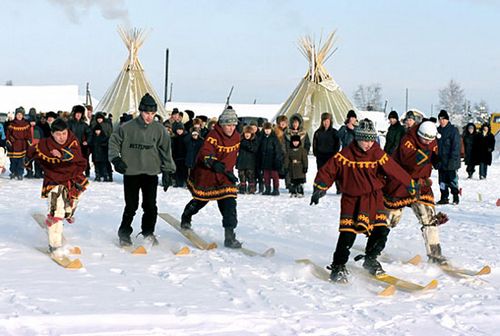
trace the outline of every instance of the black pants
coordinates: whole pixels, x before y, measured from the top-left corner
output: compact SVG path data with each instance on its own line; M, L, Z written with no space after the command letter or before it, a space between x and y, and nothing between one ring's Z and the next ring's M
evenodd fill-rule
M154 233L158 210L157 209L156 203L158 184L158 175L150 175L142 174L140 175L124 175L123 179L125 200L125 207L120 227L118 232L119 236L130 236L133 230L132 227L132 222L139 204L139 191L142 191L142 205L143 212L141 229L142 229L141 233L145 236Z
M458 197L459 192L457 170L438 170L438 177L441 195L441 200L448 200L449 196L449 190L451 190L451 194Z
M333 255L333 265L343 265L347 263L350 253L350 249L353 245L357 235L356 233L341 231L339 236L336 249ZM376 226L371 233L368 239L365 249L365 254L368 256L373 256L375 257L379 255L385 247L387 239L388 234L390 230L384 226Z
M185 160L183 159L181 160L175 160L176 168L175 176L176 184L174 184L178 187L183 187L186 185L186 181L188 176L188 168L185 164Z
M230 197L218 200L217 201L219 210L223 218L222 223L224 228L230 228L234 229L237 225L237 221L236 198ZM194 199L192 199L186 206L182 215L184 219L190 222L193 215L197 214L209 201L205 201Z
M100 161L98 162L94 162L95 173L96 177L107 177L107 168L106 161Z

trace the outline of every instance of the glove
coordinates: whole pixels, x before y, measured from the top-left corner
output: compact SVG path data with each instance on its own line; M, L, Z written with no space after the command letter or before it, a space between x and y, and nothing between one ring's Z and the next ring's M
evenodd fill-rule
M319 202L319 199L325 195L327 193L323 190L318 189L320 188L314 187L314 189L313 193L311 197L310 205L311 205L315 204L316 206Z
M418 194L420 187L419 183L417 181L413 180L411 180L411 182L409 186L407 188L408 193L412 196L416 196Z
M212 163L211 168L217 173L224 173L226 169L225 164L217 160L214 160Z
M172 185L172 178L170 174L166 172L163 172L162 175L162 183L164 192L167 192L168 188Z
M119 157L117 157L112 160L112 163L116 171L121 174L125 174L127 167L126 163Z
M238 182L238 178L235 176L233 172L226 172L225 174L232 183L236 183Z

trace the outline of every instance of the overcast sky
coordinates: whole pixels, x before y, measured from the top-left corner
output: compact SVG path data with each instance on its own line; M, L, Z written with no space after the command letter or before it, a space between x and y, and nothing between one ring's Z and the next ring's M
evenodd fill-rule
M2 0L0 14L1 25L0 84L12 79L14 85L78 84L83 92L86 81L90 82L93 95L99 99L116 78L127 56L127 51L115 29L120 24L151 29L150 34L139 54L148 77L162 98L164 90L165 47L170 49L170 79L173 83L173 101L224 102L231 86L235 86L232 103L281 103L288 97L307 70L307 62L297 49L297 39L307 33L318 37L336 29L338 50L325 66L351 99L358 85L381 84L388 107L402 112L405 107L405 88L409 89L409 105L430 114L431 104L438 104L438 91L453 79L461 85L472 104L484 99L492 110L500 111L500 1L490 0L387 0L357 1L219 0L136 0Z

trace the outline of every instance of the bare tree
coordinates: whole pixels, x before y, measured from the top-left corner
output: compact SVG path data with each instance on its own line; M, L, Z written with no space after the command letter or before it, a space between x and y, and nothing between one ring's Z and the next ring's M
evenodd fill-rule
M380 84L376 83L377 84L372 84L367 86L359 85L353 96L356 106L360 109L372 110L381 111L383 110L382 93L382 88Z
M464 91L458 83L452 79L445 88L439 90L439 94L440 108L445 109L448 113L452 122L458 126L464 123L466 108L467 104Z

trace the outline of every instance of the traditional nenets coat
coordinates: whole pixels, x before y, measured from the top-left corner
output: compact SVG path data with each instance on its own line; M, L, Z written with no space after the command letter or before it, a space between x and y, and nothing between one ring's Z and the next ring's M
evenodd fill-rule
M31 137L30 123L24 119L24 109L18 107L15 114L15 119L8 124L6 131L6 144L8 155L10 159L10 172L11 170L10 179L15 178L22 179L24 172L24 161Z
M339 236L331 267L332 271L330 276L332 281L341 282L347 281L347 272L345 266L357 233L363 233L369 236L365 250L365 261L363 265L371 274L380 274L384 272L377 258L385 246L388 232L386 212L384 207L382 189L384 185L383 175L390 176L409 188L412 193L416 192L414 181L410 177L375 141L377 136L373 123L367 119L363 119L355 130L355 140L335 155L324 165L319 169L314 182L314 190L311 200L311 204L317 204L320 198L332 184L335 180L339 181L342 192L341 203Z
M89 184L84 174L87 162L82 154L79 143L75 136L67 128L67 126L63 120L58 119L53 123L63 125L62 129L68 132L67 140L61 145L52 137L41 139L39 143L29 148L27 157L38 161L44 172L44 176L42 190L41 194L42 198L48 198L49 206L46 222L48 228L49 238L49 245L53 253L63 246L62 236L63 226L63 218L72 224L73 218L79 197Z
M190 230L192 216L199 212L209 201L216 200L222 216L222 224L225 230L225 237L224 246L232 248L241 248L241 243L236 239L234 231L237 225L237 219L236 200L238 189L236 185L237 179L233 172L240 144L240 134L235 130L238 122L237 116L234 110L229 106L223 112L213 130L209 132L198 154L194 168L190 172L188 180L188 188L191 192L193 198L186 206L181 217L181 228Z

